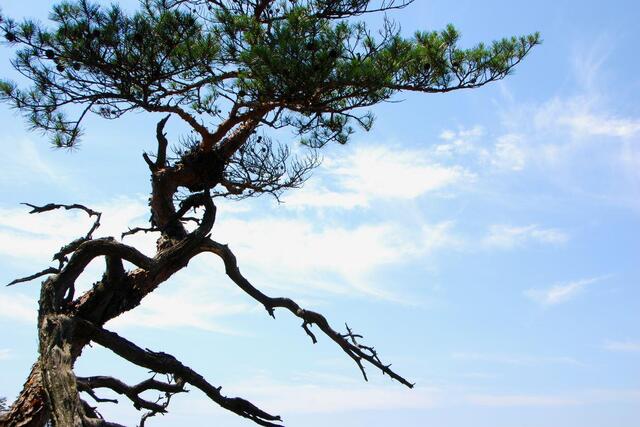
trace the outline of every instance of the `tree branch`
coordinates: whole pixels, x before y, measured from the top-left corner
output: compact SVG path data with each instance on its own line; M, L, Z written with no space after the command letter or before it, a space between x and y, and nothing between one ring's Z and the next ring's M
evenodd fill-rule
M280 307L288 310L303 321L302 327L315 344L316 338L308 327L315 325L324 333L343 349L346 354L353 359L360 369L365 379L368 380L362 361L366 361L377 368L384 374L412 389L414 384L410 382L392 370L380 360L374 348L357 343L354 338L362 336L353 334L349 328L345 334L341 334L332 329L327 320L323 315L300 307L296 302L288 298L272 298L266 295L252 285L241 273L237 264L236 257L227 245L221 244L208 238L203 245L203 251L207 251L218 255L224 262L226 274L244 291L263 305L270 315L275 318L274 309Z
M28 213L32 214L36 213L40 213L62 208L69 210L77 209L85 211L90 217L95 216L96 220L85 237L84 240L90 239L93 233L100 225L101 213L93 210L83 205L79 204L73 204L69 205L61 204L50 203L40 207L29 203L22 203L22 204L30 207L33 209Z
M87 392L94 398L93 390L97 388L108 388L119 394L124 395L132 401L135 408L139 410L143 408L155 412L162 413L166 413L166 408L159 404L141 398L140 394L149 390L155 390L167 393L177 393L184 392L184 382L179 377L174 384L158 381L153 378L148 379L133 386L128 385L118 379L108 376L93 376L91 377L77 377L78 390ZM101 399L103 401L109 401L117 403L117 400Z
M6 285L7 286L11 286L19 283L26 282L36 279L36 278L51 274L55 274L59 273L59 270L53 267L48 267L48 268L37 273L22 278L14 279L13 281Z
M271 415L257 407L247 400L237 397L231 398L224 396L220 393L222 387L215 387L208 382L199 374L179 361L174 356L161 352L155 352L143 349L115 333L96 326L89 322L80 320L79 323L93 341L112 351L132 363L159 373L171 374L196 387L202 391L212 400L222 407L240 416L250 419L260 425L270 427L282 427L273 421L281 421L280 416Z

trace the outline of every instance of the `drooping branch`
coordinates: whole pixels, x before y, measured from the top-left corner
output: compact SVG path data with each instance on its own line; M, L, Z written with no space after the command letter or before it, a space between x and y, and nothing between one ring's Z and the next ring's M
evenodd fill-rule
M275 308L285 308L303 321L302 327L315 344L317 340L309 327L315 325L326 335L342 348L342 349L358 366L366 380L368 380L362 361L366 361L377 368L384 374L412 389L414 384L390 369L390 364L383 364L374 348L356 342L355 338L361 336L353 333L347 326L347 334L340 334L332 328L327 320L322 314L301 308L296 302L288 298L273 298L266 295L250 283L241 273L235 256L228 246L208 239L203 246L203 250L213 253L221 258L225 266L225 271L232 281L253 298L262 304L271 316L275 317L274 312Z
M230 398L221 394L221 387L216 387L212 385L196 372L183 364L173 356L162 352L155 352L143 349L115 333L96 326L86 321L78 321L91 340L112 351L116 354L132 363L159 373L170 374L177 378L181 378L186 383L190 384L204 392L210 399L222 407L240 416L250 419L260 425L271 427L282 427L275 421L281 421L280 416L274 416L264 411L245 399L237 397Z

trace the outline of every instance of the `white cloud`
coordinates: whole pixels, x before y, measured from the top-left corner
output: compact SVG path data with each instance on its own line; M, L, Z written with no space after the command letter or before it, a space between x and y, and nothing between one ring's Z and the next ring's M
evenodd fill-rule
M640 341L625 340L627 341L607 341L603 347L607 350L617 352L627 352L640 353Z
M436 145L433 149L434 155L443 156L462 155L478 151L477 150L478 141L485 133L484 129L480 126L476 126L469 128L462 128L456 131L450 130L443 130L439 136L446 143Z
M0 295L0 317L10 320L25 323L35 323L37 318L37 304L36 299L19 293L14 293L2 292Z
M602 105L600 99L595 95L589 93L569 98L562 98L556 97L540 105L525 107L521 114L527 111L533 119L534 128L539 131L560 130L565 129L570 131L575 136L605 136L617 138L628 138L640 133L640 118L620 117L609 111Z
M43 148L37 146L35 142L29 138L23 137L11 138L4 136L0 141L0 145L12 148L4 150L3 155L3 171L0 175L0 183L12 184L13 186L16 182L64 184L68 183L69 179L66 173L58 168L40 154ZM46 147L46 143L41 145Z
M48 263L53 255L64 245L77 238L86 235L95 218L90 218L86 213L76 210L69 211L62 209L36 214L28 214L30 208L26 207L0 208L0 255L16 258L27 259L43 264ZM148 216L148 208L145 201L138 199L118 198L89 208L102 212L101 225L95 233L93 237L111 236L120 237L121 233ZM127 242L134 242L139 249L145 251L153 251L155 236L138 233L138 235L128 238Z
M329 207L350 208L368 206L373 200L384 199L388 200L399 199L411 200L431 192L442 190L463 182L473 180L475 176L461 166L447 166L432 162L428 151L410 150L402 148L370 145L365 147L358 147L347 153L341 153L325 160L322 175L325 179L320 184L313 184L284 197L285 206L298 207Z
M235 335L243 333L220 322L221 318L248 313L256 310L256 306L243 303L238 303L230 299L228 295L216 295L211 292L213 285L194 280L197 277L185 277L177 283L172 283L172 290L167 292L163 289L159 289L146 297L141 305L134 310L127 312L109 323L119 328L136 327L142 327L162 329L171 329L189 327L207 331ZM185 281L191 281L196 283L185 283ZM188 274L184 276L192 276Z
M607 278L609 276L601 276L599 277L589 278L556 285L546 289L530 289L525 292L525 296L538 303L545 306L555 305L566 302L572 299L584 290L584 288L591 284L599 282Z
M431 408L437 405L441 397L440 390L432 387L418 386L411 390L394 384L357 384L350 380L330 381L323 384L314 381L290 383L280 383L264 377L260 377L239 383L233 387L237 394L243 396L251 396L251 400L261 408L276 408L282 414L292 413L334 413L354 411L422 409Z
M523 170L526 164L527 154L523 146L524 139L522 135L513 133L509 133L499 137L494 147L493 152L488 154L492 166L500 170L520 171Z
M335 191L328 189L320 183L316 181L311 181L306 183L304 187L288 194L283 199L285 206L297 208L333 208L352 209L358 207L366 207L369 203L369 197L363 193L359 193L346 191Z
M505 249L509 249L532 242L547 244L563 244L569 240L569 235L562 230L550 228L542 228L535 224L524 226L516 226L501 224L494 224L489 227L489 231L483 240L483 244L488 247Z
M457 245L458 241L452 234L452 222L419 225L417 230L394 223L363 223L347 226L340 222L316 221L307 215L257 219L243 211L233 213L224 220L220 217L215 228L214 239L229 243L238 255L241 266L257 270L262 282L285 289L300 288L299 283L304 282L305 288L340 293L355 293L393 300L399 300L391 292L378 288L372 274L379 269L412 261L434 250ZM0 254L44 267L49 263L52 255L68 242L85 234L93 221L84 212L60 210L30 215L27 208L0 209ZM224 307L211 303L197 305L189 312L188 308L194 301L181 299L181 295L177 294L172 297L154 296L130 317L136 322L154 327L185 326L223 330L213 317L206 320L204 313L220 313ZM148 215L146 199L121 199L109 200L92 208L102 212L101 226L94 237L109 235L118 236L130 226L144 225ZM124 240L149 254L153 254L157 235L139 233ZM79 290L99 277L102 265L96 261L83 276ZM170 320L162 314L171 303L184 309L179 316ZM246 310L246 306L233 306L239 312ZM19 275L28 275L34 271L24 271Z
M364 193L370 197L383 198L395 198L412 199L428 192L434 191L458 182L464 178L465 172L461 167L448 167L435 164L428 164L421 153L417 152L393 150L381 147L365 148L360 149L350 158L338 161L334 169L347 190Z
M611 402L640 402L640 390L634 389L585 389L575 391L570 393L558 394L483 394L469 394L466 399L468 403L479 406L496 407L541 407L564 406L590 405Z
M531 105L518 105L503 112L504 136L518 135L519 140L516 146L521 155L529 162L533 163L548 173L550 167L562 169L572 169L586 161L595 164L602 161L617 162L615 153L619 153L628 141L637 141L640 131L640 118L616 114L602 102L597 95L588 93L566 98L555 97L543 103ZM635 143L635 152L639 149Z
M245 220L237 218L218 222L214 239L223 242L229 242L232 249L237 254L240 265L258 269L260 277L269 278L269 282L303 284L322 288L326 291L345 292L354 291L384 298L391 298L390 294L375 288L371 274L383 267L401 264L414 260L437 249L453 247L458 244L451 232L452 222L443 222L431 225L426 224L417 230L404 228L399 225L390 223L362 224L350 227L328 221L315 223L307 219L268 218ZM327 276L336 279L333 284L325 283ZM314 281L314 277L326 279L319 283Z
M7 349L0 349L0 360L5 360L10 358L11 356L11 350Z
M595 114L576 112L573 114L562 116L558 118L558 123L566 125L573 131L580 134L595 136L609 136L613 137L626 138L634 136L640 133L640 120L614 117L601 114Z

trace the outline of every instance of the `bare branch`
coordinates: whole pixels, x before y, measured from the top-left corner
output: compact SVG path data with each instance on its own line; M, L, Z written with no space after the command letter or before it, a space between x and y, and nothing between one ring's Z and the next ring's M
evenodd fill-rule
M149 232L157 232L161 231L160 229L153 227L146 227L148 228L142 227L135 227L133 228L129 228L128 231L121 233L121 238L123 238L130 235L133 235L139 232L144 232L145 234Z
M208 382L199 374L190 368L184 365L173 356L162 352L155 352L143 349L115 333L96 326L89 322L80 320L80 324L93 341L112 351L132 363L152 370L159 373L171 374L178 378L182 378L185 382L193 385L202 391L212 400L222 407L243 417L250 419L260 425L270 427L281 427L281 425L273 422L281 420L280 416L271 415L257 407L247 400L237 397L231 398L224 396L220 393L222 387L215 387Z
M226 274L244 291L263 305L270 315L274 317L274 309L280 307L288 310L303 321L302 327L315 344L316 339L314 334L310 331L309 326L316 325L324 333L343 349L346 354L353 359L360 369L366 381L367 379L366 373L362 361L366 361L393 379L412 389L414 384L390 369L390 365L386 365L382 363L373 347L364 346L356 342L355 338L362 335L353 334L349 328L346 334L341 334L332 329L327 320L323 315L300 307L296 302L288 298L272 298L266 295L252 285L240 272L235 256L228 246L207 238L202 250L217 254L224 262Z
M79 204L73 204L69 205L61 204L50 203L43 206L38 206L28 203L21 203L32 208L32 210L28 213L32 214L37 213L41 213L62 208L67 210L71 210L75 209L82 210L87 213L90 217L95 216L96 220L85 237L85 240L90 239L93 233L100 225L101 213L93 210L83 205Z
M19 283L28 282L37 278L40 277L51 274L55 274L59 273L59 270L53 267L48 267L48 268L39 272L26 277L20 278L14 280L5 286L11 286Z
M87 392L95 399L93 390L97 388L108 388L119 394L124 395L132 401L135 408L139 410L143 408L155 412L166 413L166 408L159 404L141 398L140 394L149 390L156 390L168 393L177 393L184 392L184 382L179 377L174 384L158 381L153 378L148 379L133 386L130 386L119 380L113 377L107 376L93 376L91 377L77 377L78 390ZM117 403L117 400L102 399L101 401L109 401Z

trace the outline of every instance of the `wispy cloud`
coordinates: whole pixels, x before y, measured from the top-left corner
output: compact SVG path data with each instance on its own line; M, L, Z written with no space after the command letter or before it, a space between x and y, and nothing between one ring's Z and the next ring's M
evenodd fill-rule
M583 389L569 393L559 394L555 393L543 394L507 394L481 393L468 395L466 399L469 404L480 406L495 407L542 407L565 406L589 405L610 402L640 402L640 390L634 389Z
M53 254L59 250L61 246L81 236L85 235L93 221L84 212L60 210L36 214L29 214L29 207L17 207L15 208L0 208L0 255L43 263L47 263ZM101 220L101 225L94 234L94 237L109 236L119 237L121 233L147 216L148 208L145 199L119 198L90 207L103 213ZM154 247L154 236L141 233L127 240L135 243L143 251L151 251Z
M433 147L432 153L437 156L459 156L477 152L477 143L485 134L484 128L478 125L468 128L460 128L456 130L447 129L442 131L438 137L444 142Z
M508 354L488 353L464 352L454 352L451 357L455 360L477 362L483 362L495 364L522 366L549 365L557 364L576 365L582 365L582 363L576 359L571 357L557 356L543 356L521 355Z
M516 394L509 395L505 394L476 394L468 396L467 400L471 405L494 407L523 407L530 406L537 407L560 406L566 406L579 405L585 403L577 397L559 395L538 395Z
M162 288L146 297L143 304L135 310L126 313L114 320L109 324L122 328L135 327L133 328L143 327L167 330L188 327L213 332L242 336L243 332L229 325L221 319L232 316L250 313L256 310L255 306L234 301L228 296L216 295L211 292L211 286L198 280L190 274L171 287L175 290L166 293ZM187 283L191 281L195 283Z
M365 207L375 200L414 199L425 194L443 190L460 183L474 180L474 175L460 166L447 166L434 162L429 152L376 145L358 147L346 153L325 159L322 174L317 178L318 182L284 197L285 206L294 207L329 207L350 209L356 207Z
M490 164L497 170L518 171L522 171L525 167L527 162L528 154L524 145L525 139L521 134L515 133L506 133L498 138L492 150L483 154Z
M623 352L640 353L640 341L625 340L627 341L607 341L604 346L605 349L609 351L619 352Z
M584 112L576 112L576 113L559 117L558 123L566 125L573 131L580 134L596 136L606 136L624 138L632 137L640 133L640 119L634 119L622 118L600 114L600 115Z
M217 223L216 239L229 243L243 265L258 270L259 275L271 282L296 284L293 288L300 288L299 283L304 282L306 286L321 287L324 291L345 292L356 292L361 294L393 299L391 294L375 287L372 275L381 268L402 264L419 258L436 250L456 246L458 242L452 231L453 224L447 221L434 224L425 224L417 230L389 222L356 225L349 227L340 223L316 222L307 218L295 218L231 219ZM324 278L322 282L314 282L313 277ZM326 283L327 278L333 278L334 284Z
M544 228L534 224L523 226L517 226L502 224L494 224L489 227L489 231L482 241L484 245L492 248L509 249L532 242L546 244L563 244L569 240L569 235L565 232L561 230L552 228Z
M68 183L69 178L65 172L41 155L43 147L37 147L35 142L31 139L23 136L10 140L6 135L0 138L0 145L4 147L12 147L3 151L3 172L0 176L0 183L9 183L13 185L17 182L23 183L26 181L30 184L36 183L59 184L63 184Z
M10 358L11 356L11 350L9 349L0 349L0 360L5 360Z
M278 382L265 377L258 377L235 385L239 395L251 395L252 400L259 403L259 407L270 408L275 408L284 413L336 413L352 411L391 410L421 409L432 408L440 403L441 393L439 389L432 387L418 386L411 390L390 385L376 384L355 384L350 381L337 381L319 383L314 381L304 381L289 383Z
M548 306L555 305L569 301L578 295L588 286L606 279L611 276L601 276L597 277L578 280L566 283L557 284L545 289L529 289L524 292L525 296L538 303L544 306Z
M10 320L25 323L35 323L37 318L37 306L36 299L20 293L14 293L0 292L0 317Z

